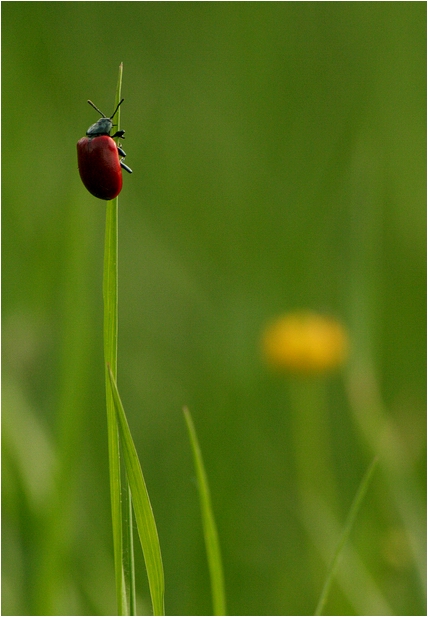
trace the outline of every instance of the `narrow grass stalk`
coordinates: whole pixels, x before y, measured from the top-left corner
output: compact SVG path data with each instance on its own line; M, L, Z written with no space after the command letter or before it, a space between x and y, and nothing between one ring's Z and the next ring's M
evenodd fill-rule
M305 502L308 494L322 496L325 501L329 503L333 512L337 512L337 492L334 474L334 464L332 459L331 438L329 431L328 412L327 383L323 375L309 379L296 378L289 381L288 392L292 409L292 427L294 443L294 453L296 464L296 475L302 510L306 508Z
M106 394L108 437L110 486L112 517L114 556L117 606L118 615L128 615L122 556L123 552L122 527L121 484L119 438L114 403L108 381L108 374L106 368ZM118 202L117 198L107 203L104 271L104 351L105 363L110 365L115 375L117 370L117 220Z
M109 374L106 367L106 396L108 435L110 485L114 552L115 581L118 615L129 615L128 596L135 598L133 562L133 547L129 540L132 536L132 530L124 529L122 512L121 493L121 473L118 429L114 403L110 386ZM105 365L110 367L115 379L117 378L117 336L118 314L118 197L106 203L106 222L103 287L104 307L104 351ZM121 93L123 65L119 66L119 74L116 95L116 105L121 99ZM130 509L128 502L128 490L124 494L124 507ZM120 126L120 107L117 113L117 125ZM132 516L126 525L132 527ZM135 602L130 607L135 610ZM124 553L124 544L127 549ZM126 559L127 565L123 567Z
M146 485L138 457L121 400L117 388L112 370L108 367L111 393L113 398L119 426L126 470L132 495L132 501L139 535L145 561L154 615L164 615L164 574L159 540L155 521Z
M127 476L126 487L126 493L124 497L124 507L123 511L125 512L124 525L124 568L126 589L129 605L129 614L133 616L137 615L135 577L134 541L133 524L133 512L131 488Z
M226 615L226 606L223 569L217 530L212 507L208 482L204 466L201 452L192 418L188 409L184 408L183 410L188 430L193 453L199 492L202 521L210 575L214 615Z
M353 501L342 533L337 544L326 578L314 616L319 616L324 608L331 586L342 551L349 537L357 514L366 493L377 464L379 458L375 457L371 464L370 464L363 477Z

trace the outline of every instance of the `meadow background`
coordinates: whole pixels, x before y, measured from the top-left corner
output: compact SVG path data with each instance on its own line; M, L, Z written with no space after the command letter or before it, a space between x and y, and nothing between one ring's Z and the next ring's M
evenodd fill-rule
M3 345L2 416L2 615L114 615L115 609L102 340L102 275L105 205L86 192L78 176L75 143L98 117L86 102L89 97L106 114L112 113L119 62L124 62L122 126L126 131L124 146L133 175L125 177L119 205L119 387L144 470L158 526L166 577L166 609L168 615L208 615L212 609L192 457L181 409L186 404L192 412L205 459L223 554L229 615L313 615L334 545L363 473L376 452L381 460L364 502L325 611L329 614L426 614L424 583L425 544L426 226L426 4L421 2L2 2L3 163L2 168ZM260 355L260 335L269 319L296 308L331 314L347 326L352 344L349 362L338 372L312 380L271 373ZM307 478L322 463L335 487L336 502L305 513L296 465L305 465ZM321 457L296 439L295 428L302 416L310 429L312 409L321 410L326 439ZM142 558L138 555L139 614L151 611ZM299 461L300 444L308 458Z

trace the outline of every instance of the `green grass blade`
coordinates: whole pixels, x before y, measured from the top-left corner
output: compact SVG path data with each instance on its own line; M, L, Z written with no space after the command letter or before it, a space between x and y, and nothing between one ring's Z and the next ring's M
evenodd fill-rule
M352 504L342 533L340 537L333 556L329 569L320 597L315 613L316 617L320 615L326 602L335 573L341 553L348 539L357 514L366 493L377 464L378 459L376 456L364 474Z
M106 370L106 394L110 487L112 518L114 556L117 605L118 615L128 615L122 557L123 553L121 494L121 479L119 445L119 435L113 399L110 388L108 374ZM108 202L106 208L106 225L103 292L104 298L104 355L106 364L112 367L112 371L116 375L117 359L117 231L118 202L117 198Z
M123 504L124 520L124 535L123 539L124 543L123 550L124 555L123 560L125 582L129 604L129 615L133 616L137 615L136 602L135 571L133 521L133 511L131 491L128 479L126 480L126 491L123 496L124 500Z
M184 408L183 410L187 426L192 447L199 491L201 512L206 549L210 575L214 615L226 615L226 605L222 562L217 530L213 513L209 488L201 452L192 418L188 409Z
M122 562L124 582L129 615L136 615L135 568L132 517L132 498L128 480L126 479L126 487L122 494L123 503L122 516L125 514L122 525ZM119 131L120 128L121 109L118 105L122 98L121 94L122 90L123 66L122 62L119 67L119 71L114 108L117 109L116 114L116 126ZM114 372L115 380L118 373ZM117 261L116 263L116 272L117 270Z
M132 519L127 518L124 523L121 499L123 497L123 507L127 512L131 510L130 497L128 489L122 496L119 434L113 396L111 391L109 374L106 368L106 397L108 432L110 486L112 518L117 609L119 615L135 615L135 579L132 534ZM106 366L110 366L115 379L117 375L117 337L118 315L118 197L106 203L106 224L103 291L104 301L104 353ZM121 99L123 64L120 64L116 93L116 105ZM120 127L120 107L116 115L117 126Z
M164 574L159 540L155 521L143 474L124 410L117 388L113 373L108 366L111 389L121 434L125 466L132 495L132 499L136 522L145 561L154 615L164 615Z

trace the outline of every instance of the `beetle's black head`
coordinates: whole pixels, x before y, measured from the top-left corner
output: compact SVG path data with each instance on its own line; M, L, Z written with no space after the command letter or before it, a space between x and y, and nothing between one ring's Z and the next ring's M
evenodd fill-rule
M116 113L118 109L124 100L123 98L118 104L115 110L110 118L105 117L105 115L96 107L92 101L88 100L88 103L103 117L94 124L90 126L86 133L87 137L94 137L104 135L109 135L110 137L110 132L113 126L112 120ZM117 131L113 137L123 137L124 131Z
M113 124L110 118L102 117L97 122L90 126L86 132L87 137L92 137L104 135L109 135L112 128Z

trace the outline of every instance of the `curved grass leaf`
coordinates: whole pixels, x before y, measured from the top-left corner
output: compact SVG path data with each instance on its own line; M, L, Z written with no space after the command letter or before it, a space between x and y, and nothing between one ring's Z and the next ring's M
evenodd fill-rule
M164 574L159 540L155 521L147 489L138 457L124 410L110 366L107 367L119 426L126 470L132 497L133 507L146 567L154 615L164 615Z

